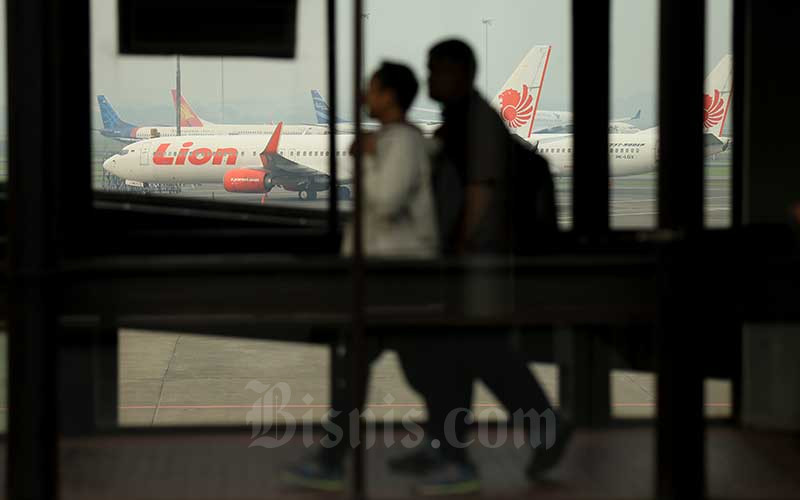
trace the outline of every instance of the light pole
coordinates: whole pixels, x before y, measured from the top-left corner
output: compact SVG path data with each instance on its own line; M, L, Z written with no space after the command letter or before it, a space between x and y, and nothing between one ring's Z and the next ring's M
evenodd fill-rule
M220 71L221 93L221 119L220 123L225 123L224 113L225 105L225 100L224 77L224 57L220 56Z
M180 59L180 55L177 55L176 78L176 100L175 104L176 108L176 135L179 136L181 135L181 82Z
M484 60L485 74L485 94L488 100L489 96L488 80L489 72L489 61L488 44L488 40L489 26L491 26L494 20L490 18L486 18L481 20L484 26L485 37L484 42L485 56Z
M367 33L367 23L370 18L370 13L366 12L362 13L364 38L366 39ZM365 48L366 44L362 48L362 55L361 53L362 61L362 72L366 72L366 52ZM366 75L362 74L362 78Z

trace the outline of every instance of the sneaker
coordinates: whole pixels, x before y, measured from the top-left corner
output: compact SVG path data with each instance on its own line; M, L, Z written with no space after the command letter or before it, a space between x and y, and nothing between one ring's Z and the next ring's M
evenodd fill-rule
M444 460L429 473L416 488L416 494L427 496L454 495L473 493L480 489L480 481L475 466L468 462L460 462L448 460Z
M555 466L561 459L568 445L575 427L570 421L560 415L557 419L556 438L552 446L548 450L543 446L539 446L533 450L534 454L526 470L526 474L529 479L538 479L541 475Z
M408 475L422 475L427 473L442 463L444 459L440 451L430 446L430 443L421 443L415 450L398 457L390 458L387 462L391 471L399 474Z
M282 471L282 478L284 482L293 486L319 491L336 492L344 491L345 482L344 479L344 472L341 463L333 463L322 459L321 454L318 454L288 467Z

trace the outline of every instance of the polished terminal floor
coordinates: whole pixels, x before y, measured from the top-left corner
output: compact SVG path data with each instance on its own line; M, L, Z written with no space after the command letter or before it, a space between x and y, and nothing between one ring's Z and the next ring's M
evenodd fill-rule
M299 436L275 450L251 445L250 433L174 434L152 434L63 440L61 452L61 497L69 499L181 499L344 498L335 494L315 494L288 486L281 481L281 467L309 453ZM563 462L544 480L532 484L525 479L522 471L529 452L509 444L496 448L473 446L469 452L481 472L481 492L468 498L529 498L533 499L602 498L636 499L653 497L654 471L654 433L649 427L598 431L578 431ZM800 437L747 432L715 427L708 434L707 470L710 499L796 499L800 486L795 466L800 458ZM377 445L367 455L367 494L369 498L407 498L413 496L415 481L390 473L385 464L387 458L403 453L403 449Z
M159 332L124 330L120 336L120 424L140 428L114 435L63 439L61 449L61 475L63 498L261 498L274 495L312 499L315 495L289 487L280 480L280 468L309 453L302 432L278 448L267 448L257 439L276 428L270 425L276 421L316 421L328 408L328 357L326 348L292 343L222 338ZM579 431L562 465L544 481L529 484L522 472L530 452L509 442L496 448L498 429L488 424L475 431L489 446L475 444L469 451L481 470L482 492L472 498L647 498L653 495L654 469L654 432L651 426L638 424L634 427ZM714 425L708 435L709 490L714 498L796 498L800 483L795 471L800 455L800 437L738 430ZM405 416L424 418L422 402L406 385L395 357L385 353L374 370L369 400L373 418L399 421ZM654 414L654 379L652 374L618 371L611 375L613 413L619 417L645 417ZM383 433L368 453L368 496L376 498L412 497L415 481L389 473L385 459L404 452L404 447L386 447ZM730 413L730 387L726 381L712 380L706 383L707 415L722 416ZM475 408L480 420L504 418L490 392L479 386ZM552 365L538 364L532 367L551 395L557 394L557 371ZM243 426L244 431L208 431L208 425ZM157 426L186 426L184 431L157 430ZM392 431L396 443L406 435L403 430ZM193 432L191 426L204 426L204 432Z

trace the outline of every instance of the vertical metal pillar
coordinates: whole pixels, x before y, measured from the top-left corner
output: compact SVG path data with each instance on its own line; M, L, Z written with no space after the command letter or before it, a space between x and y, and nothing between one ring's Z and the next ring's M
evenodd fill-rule
M354 0L354 14L353 19L355 28L354 55L353 111L356 134L354 164L354 207L353 212L354 238L352 266L352 287L353 297L352 326L348 349L350 354L352 374L352 407L362 411L360 394L365 393L367 373L364 299L365 289L365 274L362 219L364 206L362 192L363 157L360 138L362 122L361 117L361 90L363 74L364 33L363 0ZM357 500L365 498L366 486L363 438L360 434L360 425L356 430L359 437L354 453L352 483L352 497Z
M659 228L686 232L696 232L704 227L703 109L703 94L705 39L705 0L662 0L660 12L659 133L660 148L658 174Z
M733 93L732 97L733 115L733 158L731 178L731 225L735 228L741 227L743 223L743 184L744 162L744 141L746 124L745 119L745 94L747 87L746 77L747 71L746 41L749 0L733 0Z
M573 42L573 96L574 128L572 206L574 231L582 235L607 233L609 225L609 184L608 135L609 109L610 0L579 1L573 0L572 14L573 18L572 32Z
M9 140L9 268L11 285L9 311L9 418L7 476L8 498L49 499L58 497L58 440L57 369L59 284L57 271L60 260L82 253L91 245L90 232L91 191L89 2L85 0L6 0L8 59L7 63Z
M327 0L327 20L328 74L329 128L329 148L330 152L329 163L329 194L328 217L328 229L333 240L339 234L338 183L337 185L338 171L336 132L336 119L338 115L337 66L337 53L336 0Z
M657 497L663 499L705 498L705 456L703 398L703 378L697 349L688 349L704 331L702 311L698 310L698 290L701 271L695 267L697 237L704 227L703 98L705 19L705 0L660 0L660 60L659 71L660 161L658 167L659 227L673 232L674 240L663 247L659 269L661 290L657 330L658 409L657 424Z

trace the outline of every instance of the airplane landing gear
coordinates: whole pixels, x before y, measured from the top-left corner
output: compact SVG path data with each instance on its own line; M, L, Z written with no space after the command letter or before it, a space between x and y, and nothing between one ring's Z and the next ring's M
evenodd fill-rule
M298 192L298 196L300 200L304 200L305 201L307 200L312 201L317 199L317 191L302 190Z
M337 189L337 195L339 200L342 201L349 201L351 198L351 191L349 187L345 186L339 186Z

